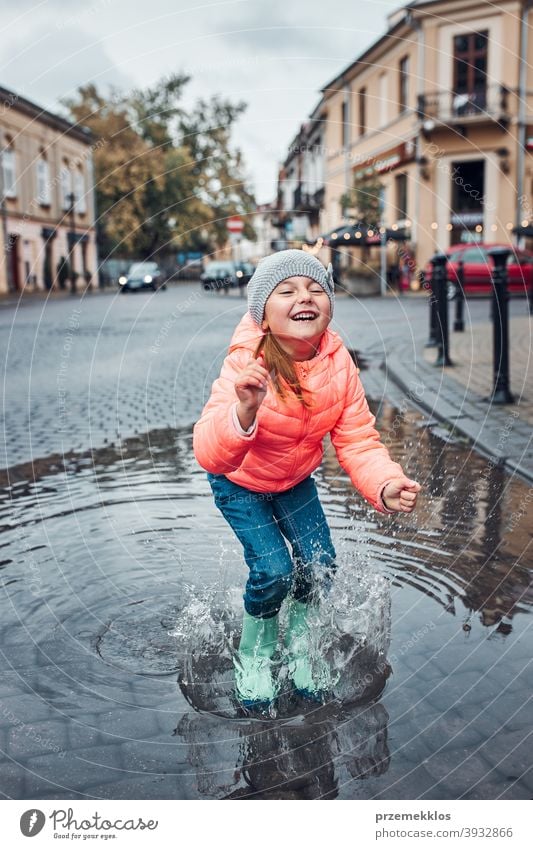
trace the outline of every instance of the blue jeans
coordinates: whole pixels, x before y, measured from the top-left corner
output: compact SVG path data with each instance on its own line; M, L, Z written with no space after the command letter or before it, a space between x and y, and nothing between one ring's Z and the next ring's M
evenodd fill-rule
M291 592L292 597L303 602L309 601L316 578L329 580L335 569L335 553L329 529L317 492L313 478L309 477L285 492L263 493L253 492L232 482L223 475L207 474L216 504L244 547L244 556L250 571L244 595L245 610L254 617L267 618L277 614L285 597ZM292 557L289 552L286 541L292 546Z

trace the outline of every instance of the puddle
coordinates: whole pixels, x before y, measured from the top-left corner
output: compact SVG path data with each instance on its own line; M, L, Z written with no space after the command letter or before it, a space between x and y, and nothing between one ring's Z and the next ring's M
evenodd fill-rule
M92 451L46 458L5 471L1 491L0 526L3 642L2 705L27 704L31 715L64 725L63 759L45 750L15 792L25 798L531 798L522 739L531 725L532 588L531 524L527 486L459 444L441 438L437 424L413 413L403 416L385 402L379 408L379 426L395 456L424 487L417 515L389 518L375 514L353 490L329 446L316 479L339 557L338 580L320 616L321 649L336 672L334 692L324 705L297 700L287 684L282 652L277 660L282 692L275 716L249 717L238 710L232 691L232 656L238 636L246 570L238 544L213 504L207 480L192 458L190 430L165 428ZM9 756L24 765L24 757L8 749ZM72 765L65 785L65 762Z

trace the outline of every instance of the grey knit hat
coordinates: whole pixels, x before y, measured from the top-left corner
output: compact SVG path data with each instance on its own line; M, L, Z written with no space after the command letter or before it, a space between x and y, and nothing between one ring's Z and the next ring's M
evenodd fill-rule
M290 249L277 252L265 257L260 261L248 284L247 290L249 311L256 324L260 326L264 318L265 305L268 298L277 285L287 278L295 276L303 276L311 278L321 286L328 296L333 314L334 302L334 283L331 263L327 269L313 254L297 249Z

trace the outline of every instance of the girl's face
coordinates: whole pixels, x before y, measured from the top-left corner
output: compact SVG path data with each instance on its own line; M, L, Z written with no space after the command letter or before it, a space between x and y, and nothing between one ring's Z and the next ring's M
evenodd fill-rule
M268 330L282 342L285 338L290 343L305 343L317 347L321 337L331 321L331 308L328 296L322 287L315 281L307 277L295 276L282 281L273 291L266 302L264 319L262 323L262 330Z

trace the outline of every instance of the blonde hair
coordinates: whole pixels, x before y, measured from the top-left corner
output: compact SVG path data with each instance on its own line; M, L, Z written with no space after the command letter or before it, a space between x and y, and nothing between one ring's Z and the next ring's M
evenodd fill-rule
M267 370L272 373L272 379L275 392L282 401L287 399L287 389L292 392L304 407L308 409L312 406L310 399L310 392L302 387L296 372L293 361L287 354L271 332L268 329L256 347L254 354L256 358L262 352L264 357Z

